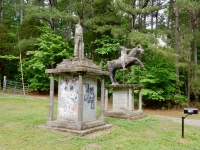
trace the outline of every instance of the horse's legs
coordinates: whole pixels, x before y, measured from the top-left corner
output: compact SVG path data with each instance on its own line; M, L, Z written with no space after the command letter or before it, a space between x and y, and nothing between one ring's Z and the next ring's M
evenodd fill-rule
M109 71L109 76L112 83L113 85L114 83L114 78L113 73L113 69L112 69L107 70Z
M113 84L114 84L113 75L113 68L110 62L108 60L106 67L109 73L110 80L112 83Z
M113 78L114 84L118 84L117 80L116 82L115 74L116 70L114 70L113 73Z
M127 63L128 61L127 65L128 64L132 62L133 62L137 65L140 65L141 69L146 70L143 64L138 58L132 57L127 57Z
M135 60L135 64L139 64L142 70L146 70L142 62L137 58L135 58L134 62Z

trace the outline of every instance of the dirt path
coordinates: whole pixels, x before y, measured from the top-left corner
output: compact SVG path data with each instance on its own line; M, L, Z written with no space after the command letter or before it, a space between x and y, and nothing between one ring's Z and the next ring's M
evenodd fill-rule
M174 121L175 122L182 123L182 119L180 118L170 117L166 116L154 115L147 115L149 116L153 116L159 118L161 118ZM200 127L200 120L196 120L188 119L186 118L184 121L184 123L189 125L194 126Z

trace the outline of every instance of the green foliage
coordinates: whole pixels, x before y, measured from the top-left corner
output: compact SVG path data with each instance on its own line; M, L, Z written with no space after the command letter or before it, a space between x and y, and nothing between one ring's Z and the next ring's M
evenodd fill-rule
M14 57L13 50L14 49L10 41L11 38L9 34L9 30L5 27L6 26L0 25L0 77L5 76L9 77L14 76L15 72L13 72L13 68L17 68L16 67L17 62L16 64L17 61L15 60L20 58L15 56Z
M143 99L146 100L170 101L172 101L175 103L179 104L182 100L184 104L185 102L185 98L183 97L177 97L177 88L175 82L176 84L176 75L174 71L174 65L165 59L159 54L152 51L147 51L144 55L143 62L147 70L145 71L141 71L139 67L134 67L134 76L129 73L126 77L127 81L127 83L131 83L138 84L138 82L143 85L144 85L144 89L142 91Z
M34 18L30 20L26 20L20 25L19 26L19 38L20 40L23 39L36 38L41 35L41 31L42 32L39 28L39 27L43 27L43 25L40 21L40 20Z
M76 22L78 21L78 18L77 17L63 11L62 12L57 9L49 8L48 9L49 5L48 7L43 7L31 5L26 5L25 10L26 14L25 19L27 20L31 20L33 18L39 19L43 19L45 21L50 22L49 19L51 18L55 19L72 20Z
M116 51L118 46L119 46L118 39L113 39L108 36L104 36L102 39L98 39L93 42L92 44L96 45L98 48L96 48L95 52L98 54L102 55L114 52Z
M137 46L138 44L146 46L149 45L153 44L157 44L157 40L154 35L146 33L139 32L135 31L136 32L131 32L128 36L128 40L131 45L133 46Z
M0 58L9 60L18 59L20 58L18 57L16 57L11 55L7 55L1 56L0 54Z
M90 17L85 20L85 23L87 27L92 29L94 32L99 33L102 35L115 35L115 37L119 36L120 35L124 35L123 32L123 28L121 31L119 26L120 24L120 20L117 14L117 11L112 2L113 1L103 0L95 0L93 6L91 6L89 7L93 9L90 10ZM91 13L92 12L94 13Z
M128 4L125 3L120 0L116 0L116 3L117 7L118 7L125 12L131 15L144 14L148 14L155 11L159 9L159 6L150 6L142 8L137 7L133 8L131 4L130 3ZM139 6L141 7L143 5Z
M192 78L190 82L190 84L191 90L193 94L197 94L198 95L200 91L200 79L198 78Z
M9 41L10 37L7 29L6 28L6 27L0 25L0 42L1 40L0 49L0 55L4 55L9 54L9 53L12 49L12 47Z
M52 31L46 28L44 28L44 34L41 35L37 40L36 47L37 45L38 49L33 51L28 51L26 55L30 57L23 60L24 68L24 76L26 80L30 83L30 88L34 91L47 91L49 88L49 81L48 76L49 75L45 74L45 69L51 68L52 69L59 63L61 62L63 58L70 58L72 55L72 49L69 47L67 42L62 41L62 37L58 36Z
M113 58L113 54L117 55L118 50L117 49L121 44L125 44L125 40L126 41L124 37L114 38L112 38L108 36L104 36L100 39L98 39L91 43L94 45L95 49L95 53L102 56L104 60L110 60L110 56L112 55L112 60Z

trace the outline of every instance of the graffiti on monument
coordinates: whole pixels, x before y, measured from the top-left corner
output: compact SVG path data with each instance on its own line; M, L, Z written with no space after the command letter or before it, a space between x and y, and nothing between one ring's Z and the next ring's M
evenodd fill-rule
M84 101L88 103L90 103L90 109L95 109L95 100L94 87L89 85L89 83L84 83L84 90L85 88L84 95Z
M58 112L58 116L64 118L69 119L73 119L73 118L77 113L76 107L75 104L77 103L78 99L78 94L75 88L78 83L78 78L69 79L67 78L61 78L60 83L60 94L61 104L59 105Z

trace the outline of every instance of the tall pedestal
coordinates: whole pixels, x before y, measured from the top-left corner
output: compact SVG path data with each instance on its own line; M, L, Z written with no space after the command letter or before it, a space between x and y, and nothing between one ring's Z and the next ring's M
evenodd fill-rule
M104 112L105 108L104 103L105 103L104 98L105 98L104 91L105 87L104 86L104 76L108 76L108 72L103 71L98 67L91 62L93 61L82 58L76 58L72 59L64 59L62 63L55 68L57 69L47 69L46 73L50 74L50 92L49 113L49 117L45 125L40 127L45 128L78 133L82 135L99 130L112 127L110 124L106 124ZM55 75L59 76L58 89L58 101L57 116L58 117L54 118L53 113L54 112L53 107L53 101L54 93L53 95L54 87L54 77ZM96 114L97 108L97 79L99 76L101 79L101 115L98 119Z
M107 116L117 117L133 119L136 119L145 117L146 115L143 114L142 105L142 96L141 91L143 86L139 85L131 84L126 85L122 85L118 84L120 85L106 85L105 98L105 104L106 108L105 112ZM113 97L112 102L112 107L113 108L109 109L108 104L108 88L113 88L113 92L112 97ZM133 95L134 90L138 90L138 109L136 110L134 106L134 93Z

